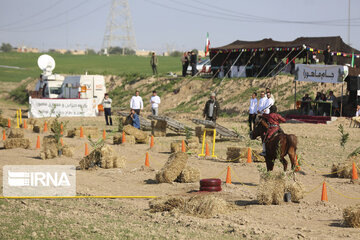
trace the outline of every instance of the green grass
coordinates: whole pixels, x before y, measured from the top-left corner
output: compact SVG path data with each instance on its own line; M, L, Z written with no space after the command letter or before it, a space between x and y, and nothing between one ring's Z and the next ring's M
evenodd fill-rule
M56 65L54 73L65 74L84 74L86 71L88 74L115 75L124 75L130 78L135 75L147 76L152 75L149 57L112 55L113 56L91 55L84 55L78 56L66 54L48 53L56 60ZM43 53L20 53L12 52L10 53L0 53L0 65L4 65L21 67L23 69L16 69L0 68L0 81L5 82L18 82L28 77L37 77L41 74L41 70L37 67L37 58ZM181 68L181 63L179 58L158 56L159 65L158 70L159 74L163 75L169 72L180 72Z

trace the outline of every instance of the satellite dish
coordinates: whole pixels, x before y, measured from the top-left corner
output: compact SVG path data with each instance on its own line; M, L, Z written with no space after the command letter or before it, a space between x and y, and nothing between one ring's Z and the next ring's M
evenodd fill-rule
M50 73L50 75L53 69L54 71L55 65L55 61L50 55L44 54L39 57L37 62L40 69L47 73Z

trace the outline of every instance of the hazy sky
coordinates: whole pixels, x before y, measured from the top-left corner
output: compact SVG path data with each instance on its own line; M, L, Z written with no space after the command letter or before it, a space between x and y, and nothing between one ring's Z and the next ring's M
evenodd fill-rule
M168 48L181 50L197 48L203 50L207 31L209 34L212 47L222 46L238 39L245 40L258 40L264 38L270 38L281 41L292 40L301 36L335 36L340 35L347 44L348 40L347 33L348 0L254 0L248 1L236 0L129 0L133 22L133 26L138 48L147 50L164 51ZM42 49L57 48L79 49L90 48L98 50L101 48L107 20L110 10L111 0L0 0L1 4L0 13L0 43L8 42L15 46L24 45ZM351 0L351 45L360 50L360 0Z

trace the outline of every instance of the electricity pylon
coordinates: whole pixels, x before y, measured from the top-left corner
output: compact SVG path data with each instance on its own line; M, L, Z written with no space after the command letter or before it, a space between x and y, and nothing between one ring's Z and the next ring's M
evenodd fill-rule
M128 0L112 0L112 2L109 16L108 17L106 29L103 40L102 48L104 52L104 54L108 54L110 47L121 46L123 55L125 48L136 50L136 43L135 36L133 31L131 14L128 2Z

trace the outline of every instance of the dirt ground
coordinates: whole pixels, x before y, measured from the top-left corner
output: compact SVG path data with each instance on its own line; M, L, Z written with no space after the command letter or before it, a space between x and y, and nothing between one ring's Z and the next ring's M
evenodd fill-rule
M232 185L223 185L223 191L215 194L230 203L233 207L230 212L207 219L199 218L179 213L149 213L149 199L90 199L24 200L0 199L0 239L34 238L39 239L57 238L64 239L74 238L87 239L218 239L324 239L358 239L359 230L346 227L343 223L342 211L345 207L359 203L360 197L360 187L350 183L350 179L330 178L323 174L330 172L332 164L344 161L349 153L360 145L360 128L349 128L350 119L341 118L327 125L299 124L281 124L285 132L296 134L298 138L298 153L302 158L301 172L296 174L296 178L304 184L307 193L301 202L267 206L257 204L256 193L259 182L259 168L265 168L265 163L247 163L245 158L239 163L226 162L226 147L237 146L243 147L249 144L256 149L260 149L260 141L243 140L239 142L229 141L217 141L215 149L216 159L208 159L198 158L196 153L190 156L188 165L199 168L201 172L201 178L220 178L225 181L227 166L233 168ZM151 150L147 144L112 145L111 130L115 130L116 126L105 128L103 116L94 118L61 118L69 121L68 128L82 126L98 126L100 131L107 129L106 143L112 146L115 151L126 158L126 167L122 169L100 169L88 171L77 170L77 195L148 196L192 196L198 194L199 183L186 183L158 184L154 183L156 171L160 169L169 157L171 141L186 138L172 134L167 137L155 137L155 147ZM64 143L75 147L75 153L72 158L62 157L46 160L39 159L40 150L35 149L37 134L27 129L24 136L30 138L31 149L18 149L4 150L2 140L0 146L0 166L9 165L62 165L69 164L78 165L84 154L84 144L89 140L78 138L64 138ZM219 123L230 128L236 128L245 135L246 124L244 120L220 119ZM343 150L340 146L338 127L342 123L351 137ZM325 179L328 184L328 202L321 202L321 184ZM148 150L150 157L150 165L154 170L144 168L145 155ZM189 118L183 117L181 121L194 127ZM276 167L281 168L280 162L276 162ZM47 134L40 134L41 138Z

